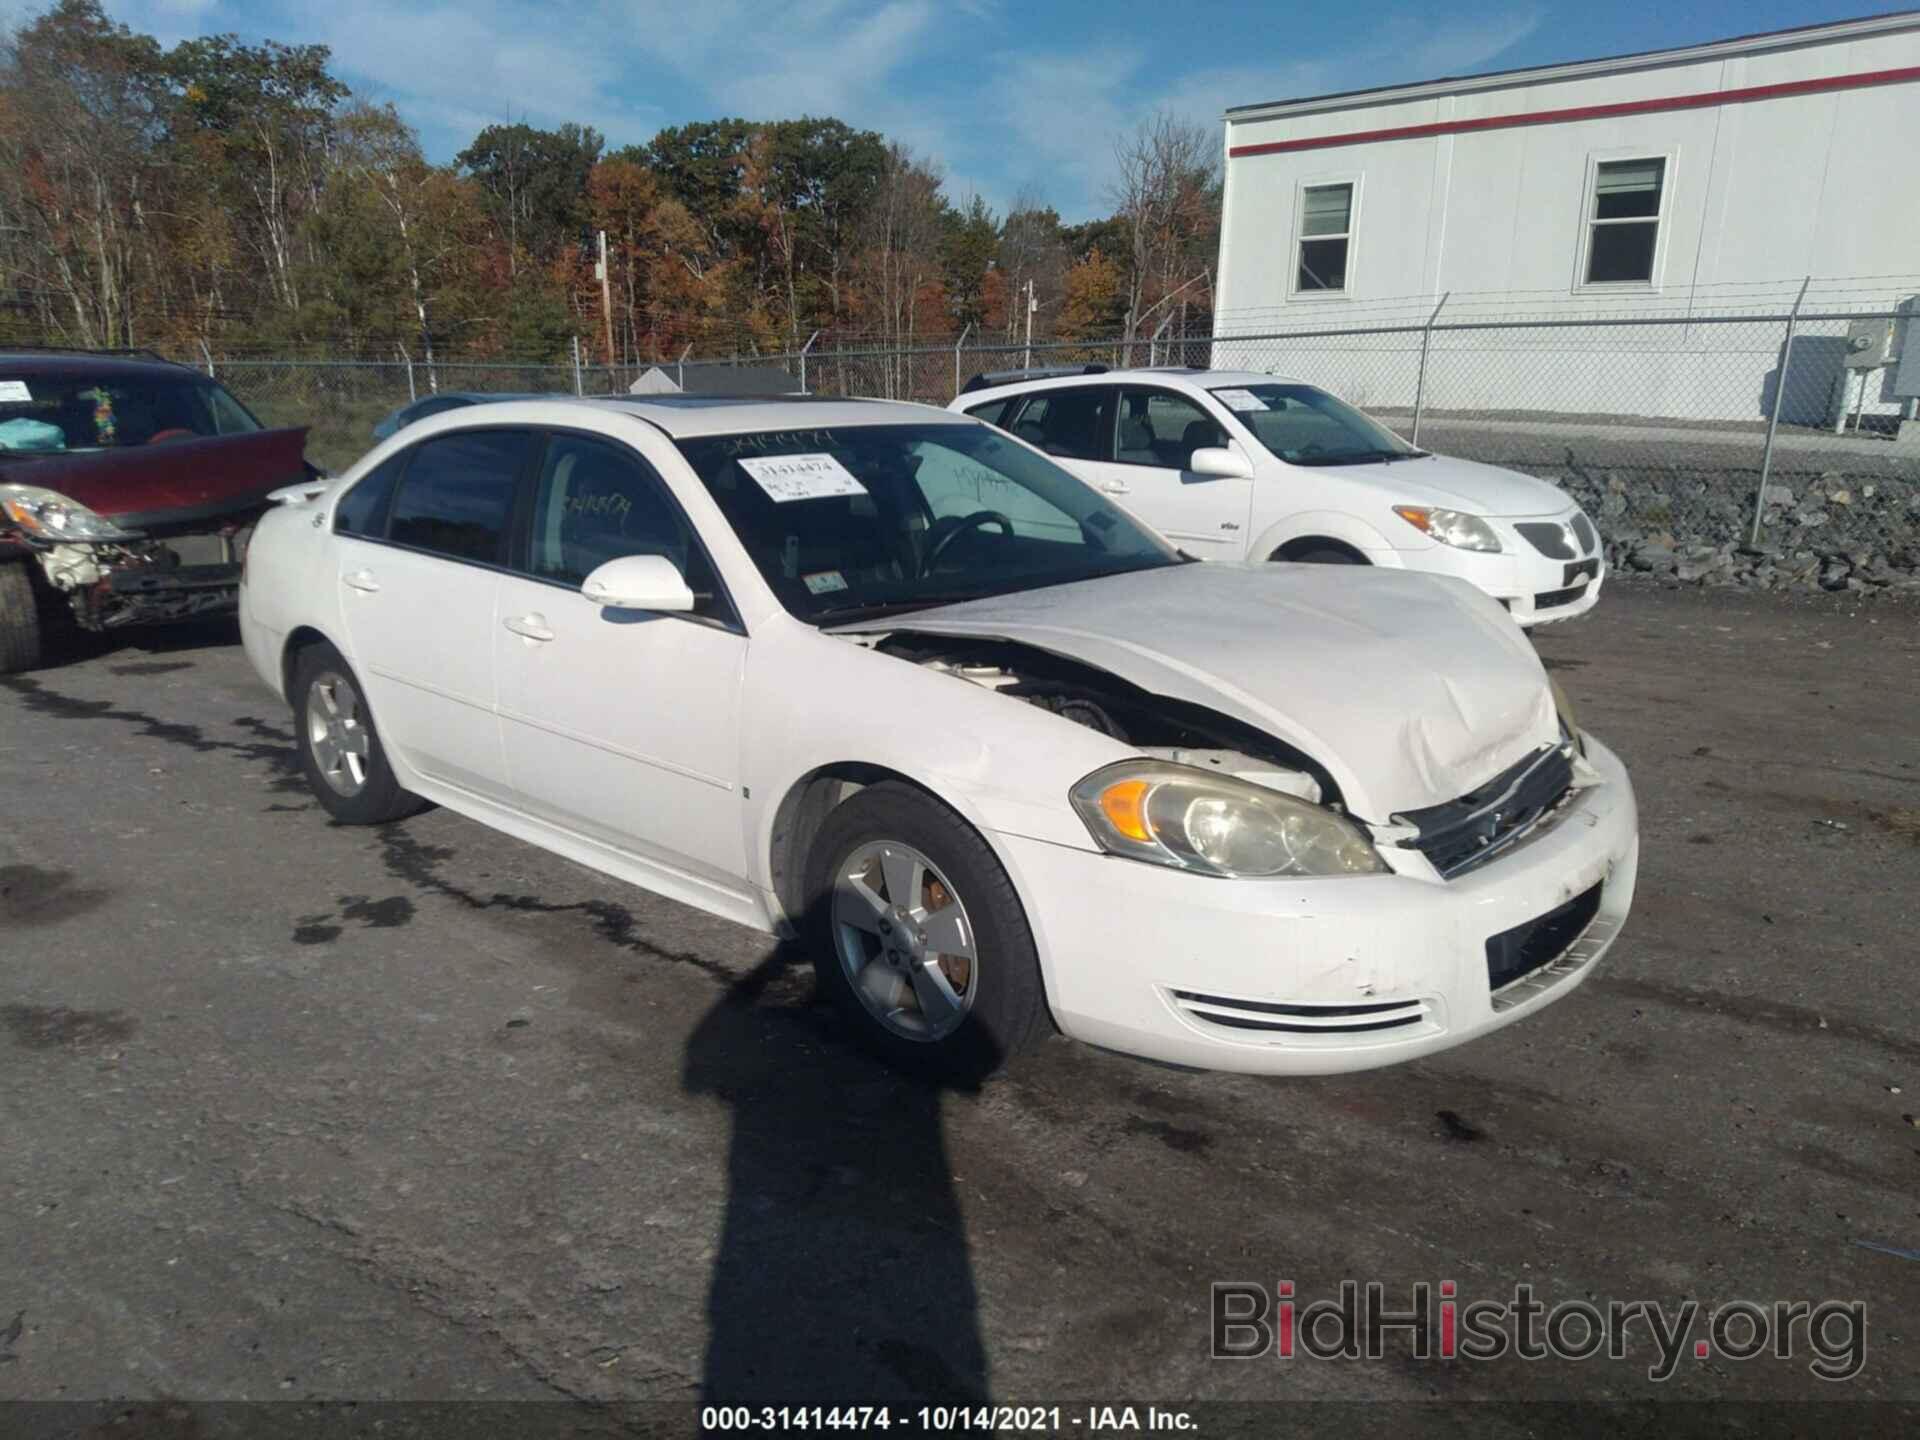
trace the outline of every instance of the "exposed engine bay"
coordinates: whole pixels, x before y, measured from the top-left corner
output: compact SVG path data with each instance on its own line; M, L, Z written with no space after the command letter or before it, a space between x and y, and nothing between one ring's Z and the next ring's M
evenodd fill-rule
M1336 782L1320 763L1251 726L1198 705L1154 694L1096 667L1014 641L971 639L898 630L878 636L851 637L883 653L945 673L1036 706L1134 747L1144 755L1223 774L1332 808L1344 809Z

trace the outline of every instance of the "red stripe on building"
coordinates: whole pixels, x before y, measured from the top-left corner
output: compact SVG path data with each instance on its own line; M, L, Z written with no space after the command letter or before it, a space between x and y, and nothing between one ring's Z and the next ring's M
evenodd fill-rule
M1394 140L1419 138L1586 120L1640 115L1758 101L1833 91L1850 90L1920 80L1920 66L1916 66L1751 87L1624 102L1503 115L1244 145L1230 148L1229 157L1236 158Z

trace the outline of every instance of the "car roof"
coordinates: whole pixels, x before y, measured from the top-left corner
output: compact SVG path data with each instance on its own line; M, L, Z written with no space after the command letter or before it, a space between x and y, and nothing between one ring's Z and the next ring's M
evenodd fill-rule
M661 395L583 397L556 395L494 402L444 412L420 422L422 435L478 425L509 423L519 418L529 423L557 423L558 417L541 414L550 408L583 409L644 420L676 440L779 429L800 429L914 423L980 423L935 406L910 402L799 396L759 396Z
M990 388L984 388L958 397L970 408L1010 395L1051 389L1133 383L1150 383L1202 390L1275 382L1302 383L1289 376L1245 370L1206 370L1188 367L1134 367L1095 373L1015 382Z
M59 380L100 378L161 380L168 381L195 380L205 382L207 378L189 367L160 359L75 351L44 351L0 349L0 380L39 377Z

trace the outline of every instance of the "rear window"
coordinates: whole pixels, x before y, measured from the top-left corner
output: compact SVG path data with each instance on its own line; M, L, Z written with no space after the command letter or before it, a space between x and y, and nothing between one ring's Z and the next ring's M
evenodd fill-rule
M392 502L388 537L392 542L460 560L499 565L506 562L506 538L511 522L517 483L533 437L531 432L519 430L457 432L427 440L412 450Z
M235 398L217 383L182 370L179 376L96 377L9 375L0 367L0 454L26 454L121 449L184 439L254 432L262 426Z

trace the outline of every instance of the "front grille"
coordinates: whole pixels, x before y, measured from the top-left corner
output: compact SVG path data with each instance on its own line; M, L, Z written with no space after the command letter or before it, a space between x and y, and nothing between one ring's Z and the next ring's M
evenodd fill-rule
M1591 522L1584 512L1576 511L1571 523L1583 554L1590 554L1595 551L1597 544L1597 534Z
M1573 786L1572 748L1564 744L1542 748L1482 785L1451 802L1399 815L1419 831L1410 844L1426 856L1443 877L1452 877L1480 865L1520 839L1563 801Z
M1515 529L1543 555L1553 559L1566 560L1577 558L1577 553L1573 548L1566 528L1557 522L1528 522L1516 524Z
M1533 598L1535 611L1557 608L1575 602L1581 598L1587 588L1587 582L1582 583L1561 589L1536 593Z
M1529 921L1490 937L1485 943L1490 991L1496 992L1558 960L1578 941L1598 912L1604 885L1597 883L1577 897Z
M1428 1005L1421 999L1340 1004L1278 1003L1176 990L1169 992L1174 1003L1184 1016L1202 1024L1246 1032L1262 1032L1273 1035L1335 1037L1361 1035L1418 1027L1429 1020Z

